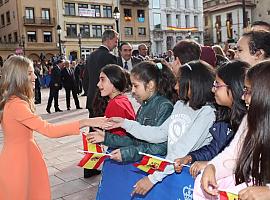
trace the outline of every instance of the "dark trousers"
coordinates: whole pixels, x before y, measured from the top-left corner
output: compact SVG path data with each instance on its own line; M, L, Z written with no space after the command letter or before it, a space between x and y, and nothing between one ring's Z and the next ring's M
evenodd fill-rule
M59 109L58 98L59 94L59 90L55 88L53 88L51 87L50 89L48 102L47 107L48 111L51 107L53 99L54 101L54 106L57 111Z
M41 103L41 94L40 87L35 87L35 103Z
M80 107L78 98L76 89L74 88L65 88L66 96L66 104L67 108L70 108L70 92L72 92L72 95L77 109L78 108Z

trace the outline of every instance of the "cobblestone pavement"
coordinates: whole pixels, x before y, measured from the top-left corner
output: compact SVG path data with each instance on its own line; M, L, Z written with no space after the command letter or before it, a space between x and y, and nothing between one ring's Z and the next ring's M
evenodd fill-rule
M82 140L80 136L72 136L55 139L46 137L40 134L35 134L36 141L43 152L49 174L52 194L52 199L57 200L94 200L96 196L97 187L100 179L100 175L86 179L83 178L83 169L76 166L76 165L82 157L82 154L77 153L77 150L82 148ZM66 111L65 94L64 90L61 90L59 96L59 107L65 112L54 112L54 108L51 108L52 114L47 114L46 110L45 110L47 102L49 90L47 89L42 89L42 103L36 106L37 112L42 118L47 120L52 123L60 123L88 117L88 110L86 109L76 110L73 99L71 97L71 111ZM85 108L86 97L79 97L81 107ZM0 128L0 149L2 149L3 139L2 131Z

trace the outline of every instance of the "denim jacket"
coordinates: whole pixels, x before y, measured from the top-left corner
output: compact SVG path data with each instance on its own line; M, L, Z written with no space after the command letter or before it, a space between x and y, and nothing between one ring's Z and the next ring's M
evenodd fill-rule
M166 155L167 151L167 142L160 143L156 144L146 142L142 140L137 139L130 135L128 136L124 136L120 137L116 135L106 132L104 142L105 145L114 148L120 148L122 160L124 162L134 162L138 161L143 157L137 153L142 152L155 155ZM156 126L160 125L170 116L173 109L173 104L169 100L162 96L155 94L149 99L147 101L143 102L137 113L136 121L143 125Z

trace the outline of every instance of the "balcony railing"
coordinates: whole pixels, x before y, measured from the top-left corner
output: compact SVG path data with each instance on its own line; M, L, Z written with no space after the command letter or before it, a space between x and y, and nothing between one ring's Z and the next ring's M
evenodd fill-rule
M29 25L44 26L55 26L55 18L52 18L46 19L38 17L32 18L26 18L25 16L23 17L24 25Z
M122 5L126 5L141 6L148 6L149 4L149 0L120 0L120 4Z

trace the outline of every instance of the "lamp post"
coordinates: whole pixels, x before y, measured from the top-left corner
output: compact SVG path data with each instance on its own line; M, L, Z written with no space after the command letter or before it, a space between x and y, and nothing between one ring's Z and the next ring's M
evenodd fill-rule
M79 58L83 57L82 56L81 53L82 55L81 42L82 36L80 32L78 35L79 52Z
M119 29L119 25L120 13L118 7L115 7L113 12L113 16L116 22L116 30L118 34L120 35ZM119 35L118 43L118 50L120 46L120 37Z
M23 54L25 57L25 36L23 35L22 34L21 38L23 50Z
M61 40L61 26L59 25L57 25L58 41L59 43L59 52L60 56L59 54L60 57L62 54Z

